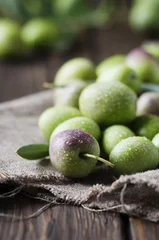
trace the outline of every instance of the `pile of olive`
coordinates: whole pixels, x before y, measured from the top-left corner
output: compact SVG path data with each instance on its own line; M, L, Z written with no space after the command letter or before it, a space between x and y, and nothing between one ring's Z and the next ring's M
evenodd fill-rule
M0 22L0 58L3 59L7 59L11 57L22 57L27 56L38 50L53 50L57 48L60 44L62 36L60 35L62 34L59 28L59 26L50 19L45 19L37 18L29 21L25 24L21 26L16 22L12 20L6 19L1 19Z
M131 174L157 168L159 163L159 93L152 91L149 93L142 93L146 88L158 90L159 78L159 65L156 58L145 50L147 45L144 45L144 48L136 49L130 52L127 56L121 55L112 56L105 60L95 67L92 61L84 58L76 58L68 61L58 70L52 85L54 106L47 109L41 114L38 124L41 131L44 137L49 143L48 145L31 145L20 148L17 152L19 155L27 159L38 159L49 155L53 167L67 177L78 178L84 177L93 171L97 161L104 162L113 168L115 174ZM101 148L108 160L108 161L100 157L100 152Z

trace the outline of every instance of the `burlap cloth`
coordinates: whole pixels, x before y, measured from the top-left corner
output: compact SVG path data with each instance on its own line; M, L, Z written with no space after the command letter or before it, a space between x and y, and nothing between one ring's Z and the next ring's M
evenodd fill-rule
M54 170L53 169L47 160L31 161L25 160L19 157L15 152L20 146L33 143L40 143L44 142L37 125L37 121L40 114L44 109L52 105L51 94L50 90L5 103L0 104L0 184L8 183L9 184L14 182L17 186L21 185L28 189L31 187L33 195L48 199L54 203L75 204L90 209L105 211L110 210L126 213L129 215L137 216L154 221L159 221L159 170L155 170L128 176L122 176L118 179L115 179L110 169L103 167L99 167L88 177L84 179L75 181L65 178Z

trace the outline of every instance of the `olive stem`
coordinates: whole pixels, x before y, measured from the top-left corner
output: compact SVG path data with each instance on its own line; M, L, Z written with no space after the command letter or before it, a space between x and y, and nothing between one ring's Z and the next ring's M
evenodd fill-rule
M44 88L52 89L53 88L53 84L48 82L44 82L43 85Z
M95 159L104 163L108 165L113 168L114 168L114 164L113 164L110 162L98 156L97 156L90 154L86 153L81 155L83 156L83 157Z
M59 88L63 88L66 86L64 85L57 85L52 83L46 82L44 82L43 85L43 87L48 89Z

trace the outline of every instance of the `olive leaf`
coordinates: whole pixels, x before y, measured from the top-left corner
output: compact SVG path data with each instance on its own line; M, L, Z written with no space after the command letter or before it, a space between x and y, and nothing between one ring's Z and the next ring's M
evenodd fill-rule
M28 145L20 147L16 152L17 154L23 158L30 160L36 160L49 156L49 145L45 144L30 144L32 145Z

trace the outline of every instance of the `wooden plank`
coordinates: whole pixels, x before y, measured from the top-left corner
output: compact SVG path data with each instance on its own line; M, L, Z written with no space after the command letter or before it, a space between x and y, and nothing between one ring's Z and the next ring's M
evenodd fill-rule
M26 95L31 94L34 92L40 91L43 89L42 84L46 79L46 69L45 64L44 62L36 61L38 62L33 62L17 63L19 62L13 63L1 63L0 66L0 101L5 101L20 97Z
M155 223L148 221L137 218L130 218L130 231L131 239L134 240L158 240L159 238L159 223Z
M119 214L115 213L106 212L102 213L94 213L79 207L65 205L52 207L44 212L38 217L27 220L14 221L16 216L27 216L36 211L44 204L23 196L17 196L10 199L1 200L0 203L1 209L1 213L13 214L12 215L11 219L9 218L0 217L0 239L3 240L9 239L24 240L47 240L45 239L52 240L52 239L59 240L96 240L98 239L103 240L107 239L112 240L128 240L125 236L124 226Z
M131 50L134 48L140 47L141 43L146 40L144 36L139 34L132 31L129 26L125 25L115 25L105 29L105 28L98 31L98 34L94 35L95 40L91 51L94 52L93 57L93 58L97 63L110 56L116 54L126 54Z

